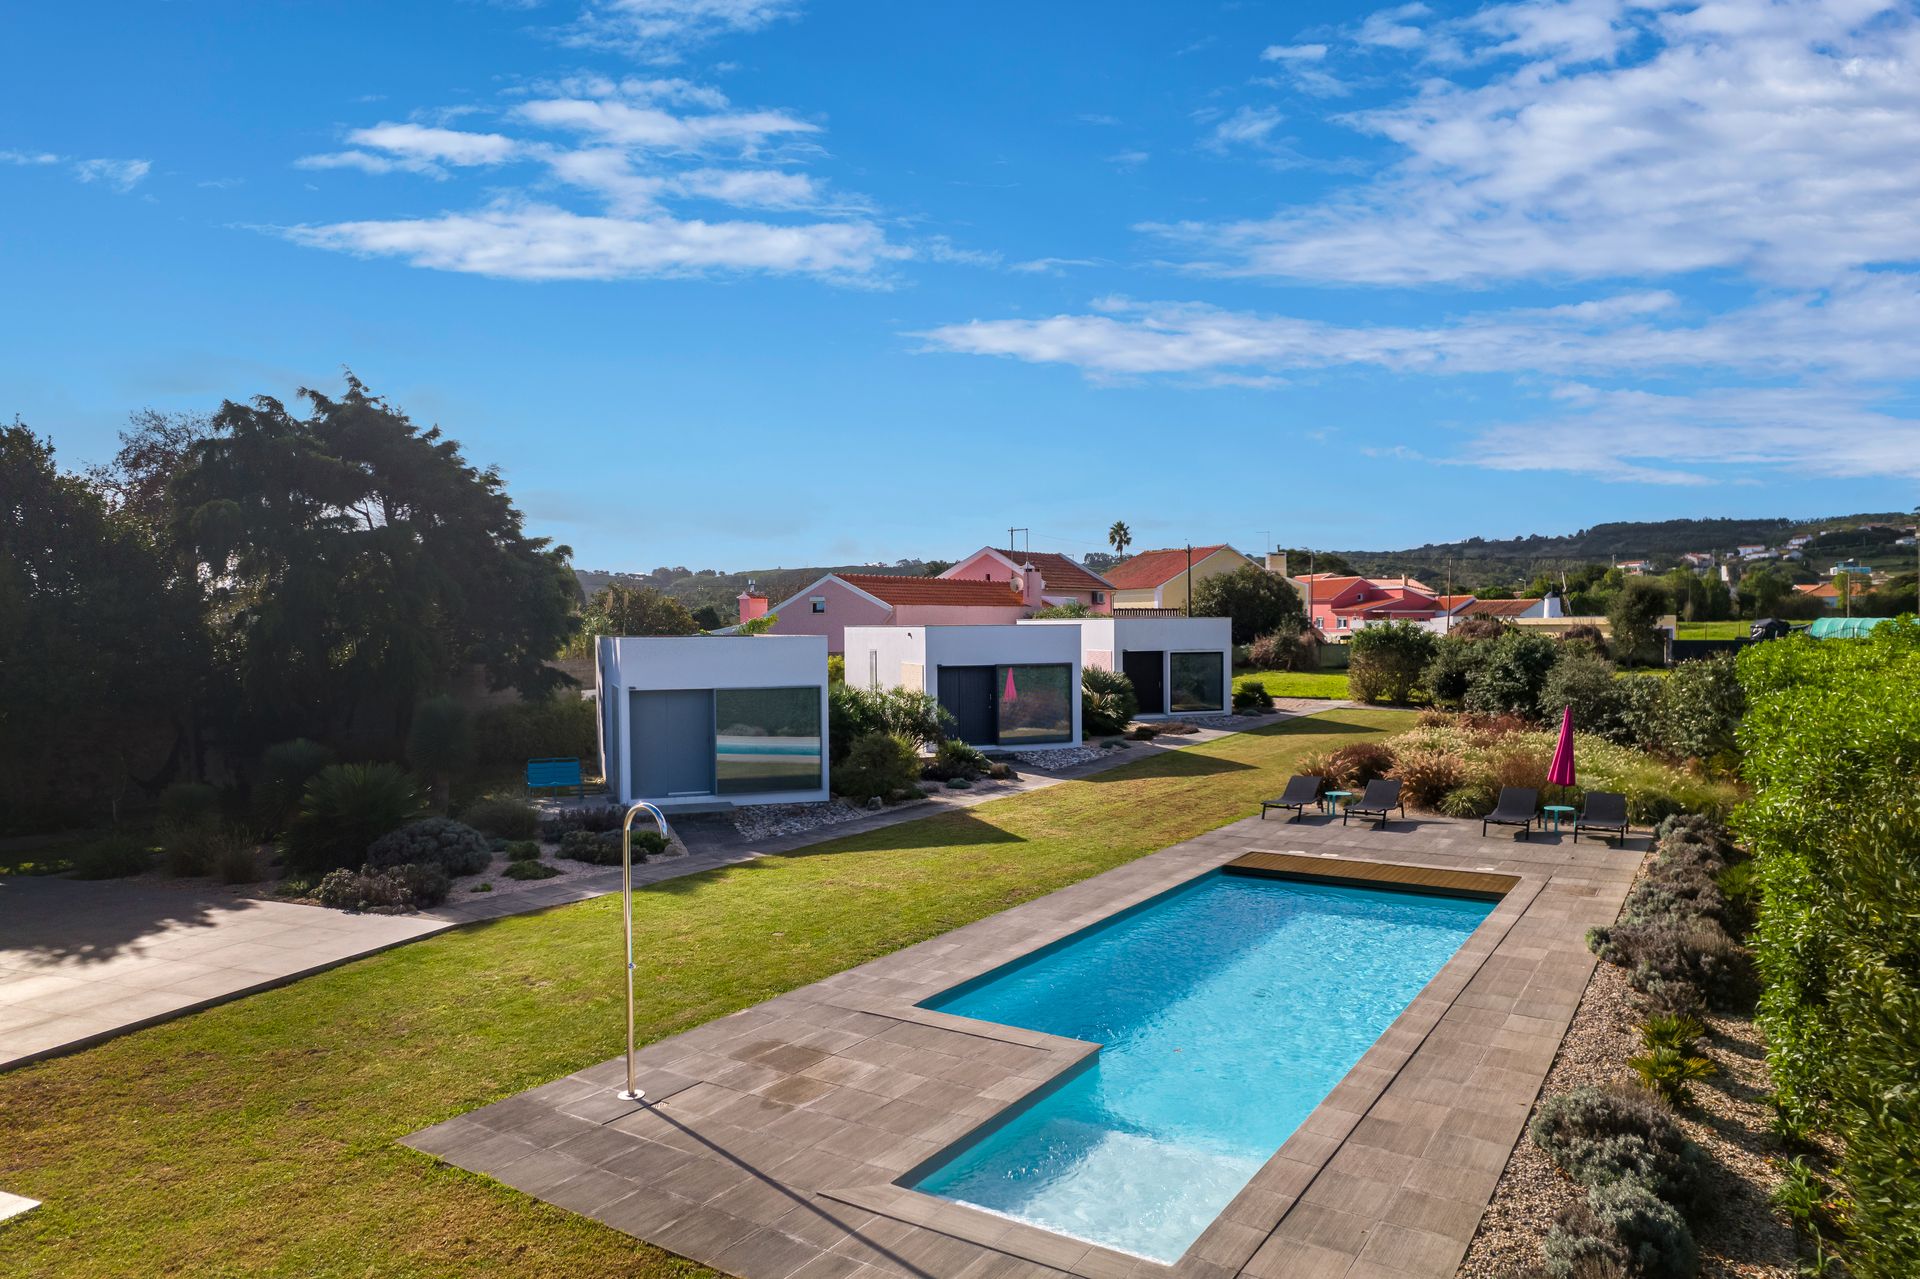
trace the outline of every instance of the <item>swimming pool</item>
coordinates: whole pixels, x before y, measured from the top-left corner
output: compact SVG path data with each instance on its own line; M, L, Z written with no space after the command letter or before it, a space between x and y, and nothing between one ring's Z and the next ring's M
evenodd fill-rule
M936 1156L902 1184L1110 1248L1171 1264L1192 1244L1494 908L1492 901L1215 872L922 1003L933 1010L1100 1043L1102 1051L1032 1100Z

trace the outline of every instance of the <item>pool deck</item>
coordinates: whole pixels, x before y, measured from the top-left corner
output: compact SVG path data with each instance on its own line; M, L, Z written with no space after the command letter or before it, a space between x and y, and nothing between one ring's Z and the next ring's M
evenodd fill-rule
M618 1058L435 1126L406 1139L415 1148L743 1279L1021 1279L1038 1276L1300 1279L1446 1279L1464 1255L1594 967L1583 934L1616 916L1647 840L1619 849L1554 835L1479 834L1478 823L1424 817L1379 829L1312 816L1303 821L1245 819L999 914L646 1047L636 1060L645 1106L618 1100L625 1064ZM1393 878L1468 883L1517 881L1479 928L1176 1265L1166 1266L902 1188L895 1183L940 1150L1096 1050L1091 1044L915 1008L915 1003L1198 875L1255 852L1310 858L1335 876L1369 876L1361 861L1459 874Z

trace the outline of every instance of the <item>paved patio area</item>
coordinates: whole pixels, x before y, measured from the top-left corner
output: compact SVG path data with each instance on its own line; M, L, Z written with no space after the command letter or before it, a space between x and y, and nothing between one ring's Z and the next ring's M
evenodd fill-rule
M66 1052L464 924L568 904L618 890L619 868L588 868L574 862L566 875L513 894L466 895L411 916L356 915L307 905L255 899L199 881L133 880L82 882L56 877L0 876L0 1070ZM1204 729L1196 735L1135 744L1088 763L1058 769L1024 767L1016 787L991 793L940 791L932 799L785 837L746 841L722 818L694 818L676 823L692 854L635 867L635 884L649 884L962 808L1101 772L1131 761L1227 736L1234 730ZM1342 707L1348 703L1285 699L1266 724Z
M990 918L645 1048L638 1059L646 1106L617 1099L625 1063L607 1062L417 1133L407 1144L744 1279L871 1279L899 1275L991 1279L1019 1276L1372 1279L1451 1276L1465 1252L1593 969L1584 931L1616 915L1646 842L1623 851L1555 836L1480 838L1477 824L1423 818L1377 830L1316 817L1301 823L1247 819ZM1172 1268L898 1187L897 1178L1096 1050L1094 1045L918 1009L917 1002L1251 851L1306 855L1338 874L1343 860L1512 876L1514 884L1480 928L1176 1265Z

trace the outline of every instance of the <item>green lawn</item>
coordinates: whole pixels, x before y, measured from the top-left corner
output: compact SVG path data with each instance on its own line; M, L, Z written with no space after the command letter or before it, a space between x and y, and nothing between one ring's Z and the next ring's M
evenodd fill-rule
M1300 672L1276 671L1245 671L1235 675L1234 683L1236 690L1248 681L1260 681L1273 697L1288 697L1345 699L1349 696L1347 672L1341 671Z
M707 1272L613 1231L395 1145L411 1131L616 1055L621 1048L619 899L610 898L458 930L58 1060L0 1075L0 1187L46 1201L41 1209L0 1226L0 1274L119 1276L137 1274L355 1276L475 1275L672 1276ZM1410 727L1406 711L1335 711L1136 761L1096 777L657 886L636 897L637 1021L643 1041L666 1036L1043 894L1255 811L1257 800L1277 792L1300 754Z
M1676 638L1683 640L1703 640L1746 639L1750 633L1751 623L1746 621L1687 622L1683 621L1677 624Z

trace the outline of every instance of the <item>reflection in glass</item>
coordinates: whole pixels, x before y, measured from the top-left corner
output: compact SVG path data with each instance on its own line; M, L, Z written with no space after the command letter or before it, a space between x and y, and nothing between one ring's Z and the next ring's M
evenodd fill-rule
M1224 710L1224 654L1215 652L1177 653L1170 654L1170 709L1173 713Z
M816 790L821 784L822 757L818 687L715 690L715 744L717 791L720 795L778 791Z
M994 668L998 708L998 743L1009 746L1072 741L1072 710L1071 665L1004 665Z

